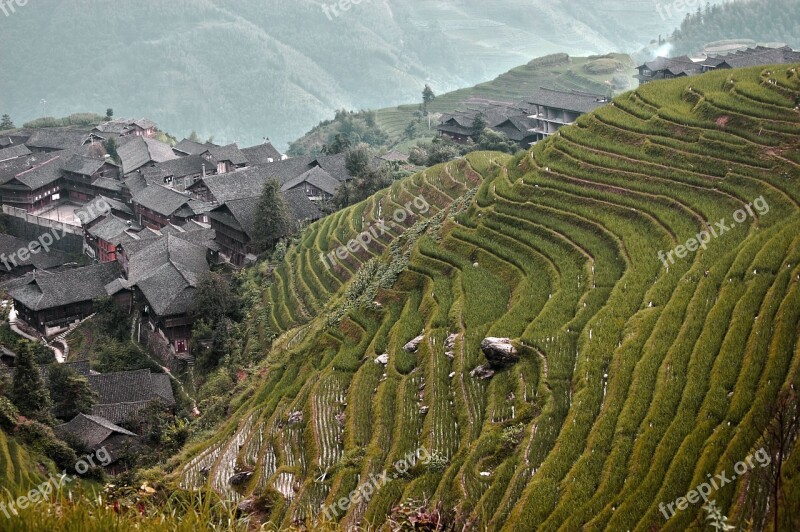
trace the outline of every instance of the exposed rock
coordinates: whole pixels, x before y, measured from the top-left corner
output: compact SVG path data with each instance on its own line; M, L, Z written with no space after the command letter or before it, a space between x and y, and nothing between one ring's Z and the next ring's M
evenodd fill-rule
M483 340L481 344L481 348L489 363L492 368L497 369L507 367L517 363L520 358L517 350L512 344L510 338L502 338L488 337Z
M420 344L424 340L424 335L419 335L404 345L403 349L408 352L412 353L416 352Z
M445 344L446 349L451 350L454 348L456 339L457 339L458 335L457 333L451 333L447 338Z
M301 411L296 411L291 413L290 413L287 420L289 424L303 423L303 412Z
M453 351L446 351L445 354L445 356L451 360L454 360L455 356Z
M236 474L235 474L229 478L229 484L233 486L238 486L246 484L253 476L253 472L241 472Z
M429 407L427 406L421 406L419 410L420 414L427 414L428 410L429 412Z
M385 366L388 364L389 358L389 356L386 352L375 359L375 363L377 363L381 364Z
M476 378L483 379L489 379L493 377L495 373L488 365L482 365L473 369L470 373L471 376Z
M256 509L255 498L251 497L243 500L237 505L237 511L244 514L249 514L253 513Z

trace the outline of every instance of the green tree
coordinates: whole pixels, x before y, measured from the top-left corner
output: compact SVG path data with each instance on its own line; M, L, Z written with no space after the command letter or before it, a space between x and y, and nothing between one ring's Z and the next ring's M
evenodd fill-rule
M70 420L80 413L89 413L97 398L97 394L91 387L87 379L79 375L69 367L61 364L52 364L48 371L48 386L53 405L53 414L59 419L66 421Z
M347 151L345 158L345 166L350 175L357 177L362 176L370 167L372 156L369 149L364 144Z
M13 129L16 127L8 114L4 114L0 120L0 130L4 130Z
M108 108L106 111L106 119L110 121L111 120L113 119L114 113L113 108Z
M472 130L472 136L476 138L480 136L484 131L488 125L485 115L481 112L482 113L478 113L473 121Z
M410 140L417 136L417 120L412 120L406 127L404 131L405 137Z
M193 318L206 320L214 327L226 318L236 321L241 319L242 302L232 282L228 277L212 272L208 272L201 277L196 290L190 313Z
M348 151L352 144L346 133L337 133L334 137L333 141L322 147L322 152L327 155L334 155ZM346 122L342 125L346 124Z
M260 251L272 250L277 242L291 233L291 219L288 207L280 190L280 185L275 179L270 179L265 184L257 206L257 216L256 220L259 238L256 243Z
M189 137L188 138L189 141L200 143L200 139L196 131L194 130L193 129Z
M116 139L111 137L103 142L103 147L108 155L115 161L119 163L120 161L117 150L118 146Z
M33 350L29 346L25 346L17 352L14 371L10 398L23 416L45 423L49 423L53 420L50 411L53 403L45 386L38 368L35 363Z
M436 97L433 91L430 86L426 84L422 93L423 99L423 111L424 115L428 115L428 108L429 104L433 102Z

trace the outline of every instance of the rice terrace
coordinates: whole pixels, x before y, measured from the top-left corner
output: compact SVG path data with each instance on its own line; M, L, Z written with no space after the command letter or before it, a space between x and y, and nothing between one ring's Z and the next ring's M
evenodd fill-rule
M517 156L481 151L422 172L310 226L279 267L250 269L245 282L253 298L247 312L244 351L259 351L277 334L264 367L235 400L236 413L212 441L188 448L170 474L187 489L208 486L233 501L264 493L274 494L264 519L279 527L308 525L373 530L410 519L446 520L459 530L701 530L711 513L745 529L760 529L772 520L775 466L785 468L778 507L797 524L798 452L781 465L757 457L776 454L771 428L797 406L800 310L800 74L796 65L723 71L639 86ZM319 261L385 216L421 196L431 207L326 268ZM427 457L398 474L398 461L422 449ZM368 496L361 484L386 473L393 473ZM341 513L327 521L318 511L345 500ZM227 481L236 470L249 472L236 487ZM722 475L712 488L693 489ZM675 249L668 263L658 257Z

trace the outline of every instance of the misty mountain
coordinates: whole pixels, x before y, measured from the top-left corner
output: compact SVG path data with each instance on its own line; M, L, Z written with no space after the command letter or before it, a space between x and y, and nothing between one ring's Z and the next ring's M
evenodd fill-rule
M685 12L657 10L652 0L544 0L434 1L366 0L343 11L324 1L302 0L143 0L127 3L123 11L115 0L39 0L20 6L9 4L10 13L0 18L0 113L9 113L18 125L43 114L61 116L80 111L104 112L107 107L114 108L116 116L148 116L178 138L194 129L221 142L257 143L267 135L282 148L339 108L383 107L418 100L423 83L430 83L437 93L483 81L535 57L554 52L583 55L613 51L635 51L661 34L667 35L680 23Z

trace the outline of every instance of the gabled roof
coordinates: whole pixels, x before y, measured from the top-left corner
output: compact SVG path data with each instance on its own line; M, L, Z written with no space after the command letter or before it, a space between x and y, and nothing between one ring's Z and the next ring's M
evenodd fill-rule
M123 173L128 174L137 170L143 166L152 163L162 162L178 158L169 145L151 138L143 137L137 137L129 140L117 148L117 153L122 163Z
M23 144L17 144L1 149L0 150L0 162L6 161L29 155L32 153L28 147Z
M545 88L541 88L528 99L528 103L554 108L582 113L588 113L608 103L608 98L604 95L600 95L577 91L564 91Z
M113 164L110 160L109 161L88 157L84 155L76 154L67 159L63 166L63 170L72 173L86 176L90 176L97 172L107 162Z
M161 185L155 184L146 187L134 195L132 199L134 203L164 216L171 216L178 210L189 202L190 197L175 190Z
M51 128L35 130L31 137L26 141L26 145L30 147L44 149L61 150L75 148L82 146L91 136L90 132L71 129Z
M284 184L281 188L281 191L286 191L294 189L307 182L318 189L323 191L330 195L334 195L342 183L332 176L326 171L320 167L315 167Z
M724 56L720 56L711 59L723 60L716 66L721 67L740 68L763 65L788 63L800 61L800 52L793 52L790 47L776 48L772 48L758 47L740 51Z
M6 283L5 288L12 298L33 311L39 311L95 299L106 296L105 286L119 276L119 265L114 262L54 272L34 271L20 278Z
M14 253L14 258L18 267L23 267L32 266L37 269L44 270L55 268L64 264L70 261L68 255L53 249L46 253L42 251L36 254L30 254L26 260L22 260L15 254L21 249L28 248L29 242L14 237L6 234L0 233L0 252L6 257L11 257ZM0 271L7 271L4 263L0 260ZM9 259L9 266L14 267Z
M182 154L189 155L198 155L204 153L210 147L218 146L211 142L202 143L185 138L172 148L173 150Z
M245 156L250 164L264 164L282 160L282 154L269 142L265 142L265 143L246 148L241 149L241 151Z
M391 162L408 162L409 155L403 153L396 150L392 150L381 156L378 158L384 161Z
M139 436L115 424L104 418L85 414L79 414L69 422L52 428L56 435L62 438L68 435L78 438L88 448L93 450L99 448L110 436L119 435L135 438Z
M44 186L51 184L61 178L61 171L64 161L62 152L55 152L44 157L32 167L22 171L6 182L15 181L31 190L35 190Z
M248 159L247 158L238 147L236 143L224 146L214 146L207 148L203 154L208 154L213 161L218 162L228 161L235 165L244 165L248 163Z
M95 225L88 230L89 234L97 238L116 245L128 239L124 237L126 231L131 228L132 223L128 221L120 219L112 214L107 216L104 220Z
M201 174L205 171L209 173L216 171L216 166L199 155L195 154L181 157L171 160L155 164L152 169L148 168L149 173L146 177L161 179L168 177L178 178L182 178L186 176Z
M141 370L89 375L88 378L91 388L98 393L97 404L102 405L150 401L161 399L170 406L175 404L174 398L168 376L164 374L154 374L148 369Z
M207 247L190 242L172 234L167 234L160 238L145 240L122 245L128 257L128 284L137 286L158 316L176 315L188 312L193 301L195 290L202 275L210 271L207 259Z
M299 189L295 189L283 193L288 208L293 217L295 222L298 223L317 220L323 217L323 213L315 203L311 201L303 190Z
M155 128L156 124L152 121L146 118L138 119L115 119L101 124L95 127L93 131L105 133L112 133L120 135L128 133L136 126L145 130L151 128Z
M104 201L111 207L112 211L116 211L124 213L124 214L133 215L132 209L125 203L109 197L98 195L95 201Z

